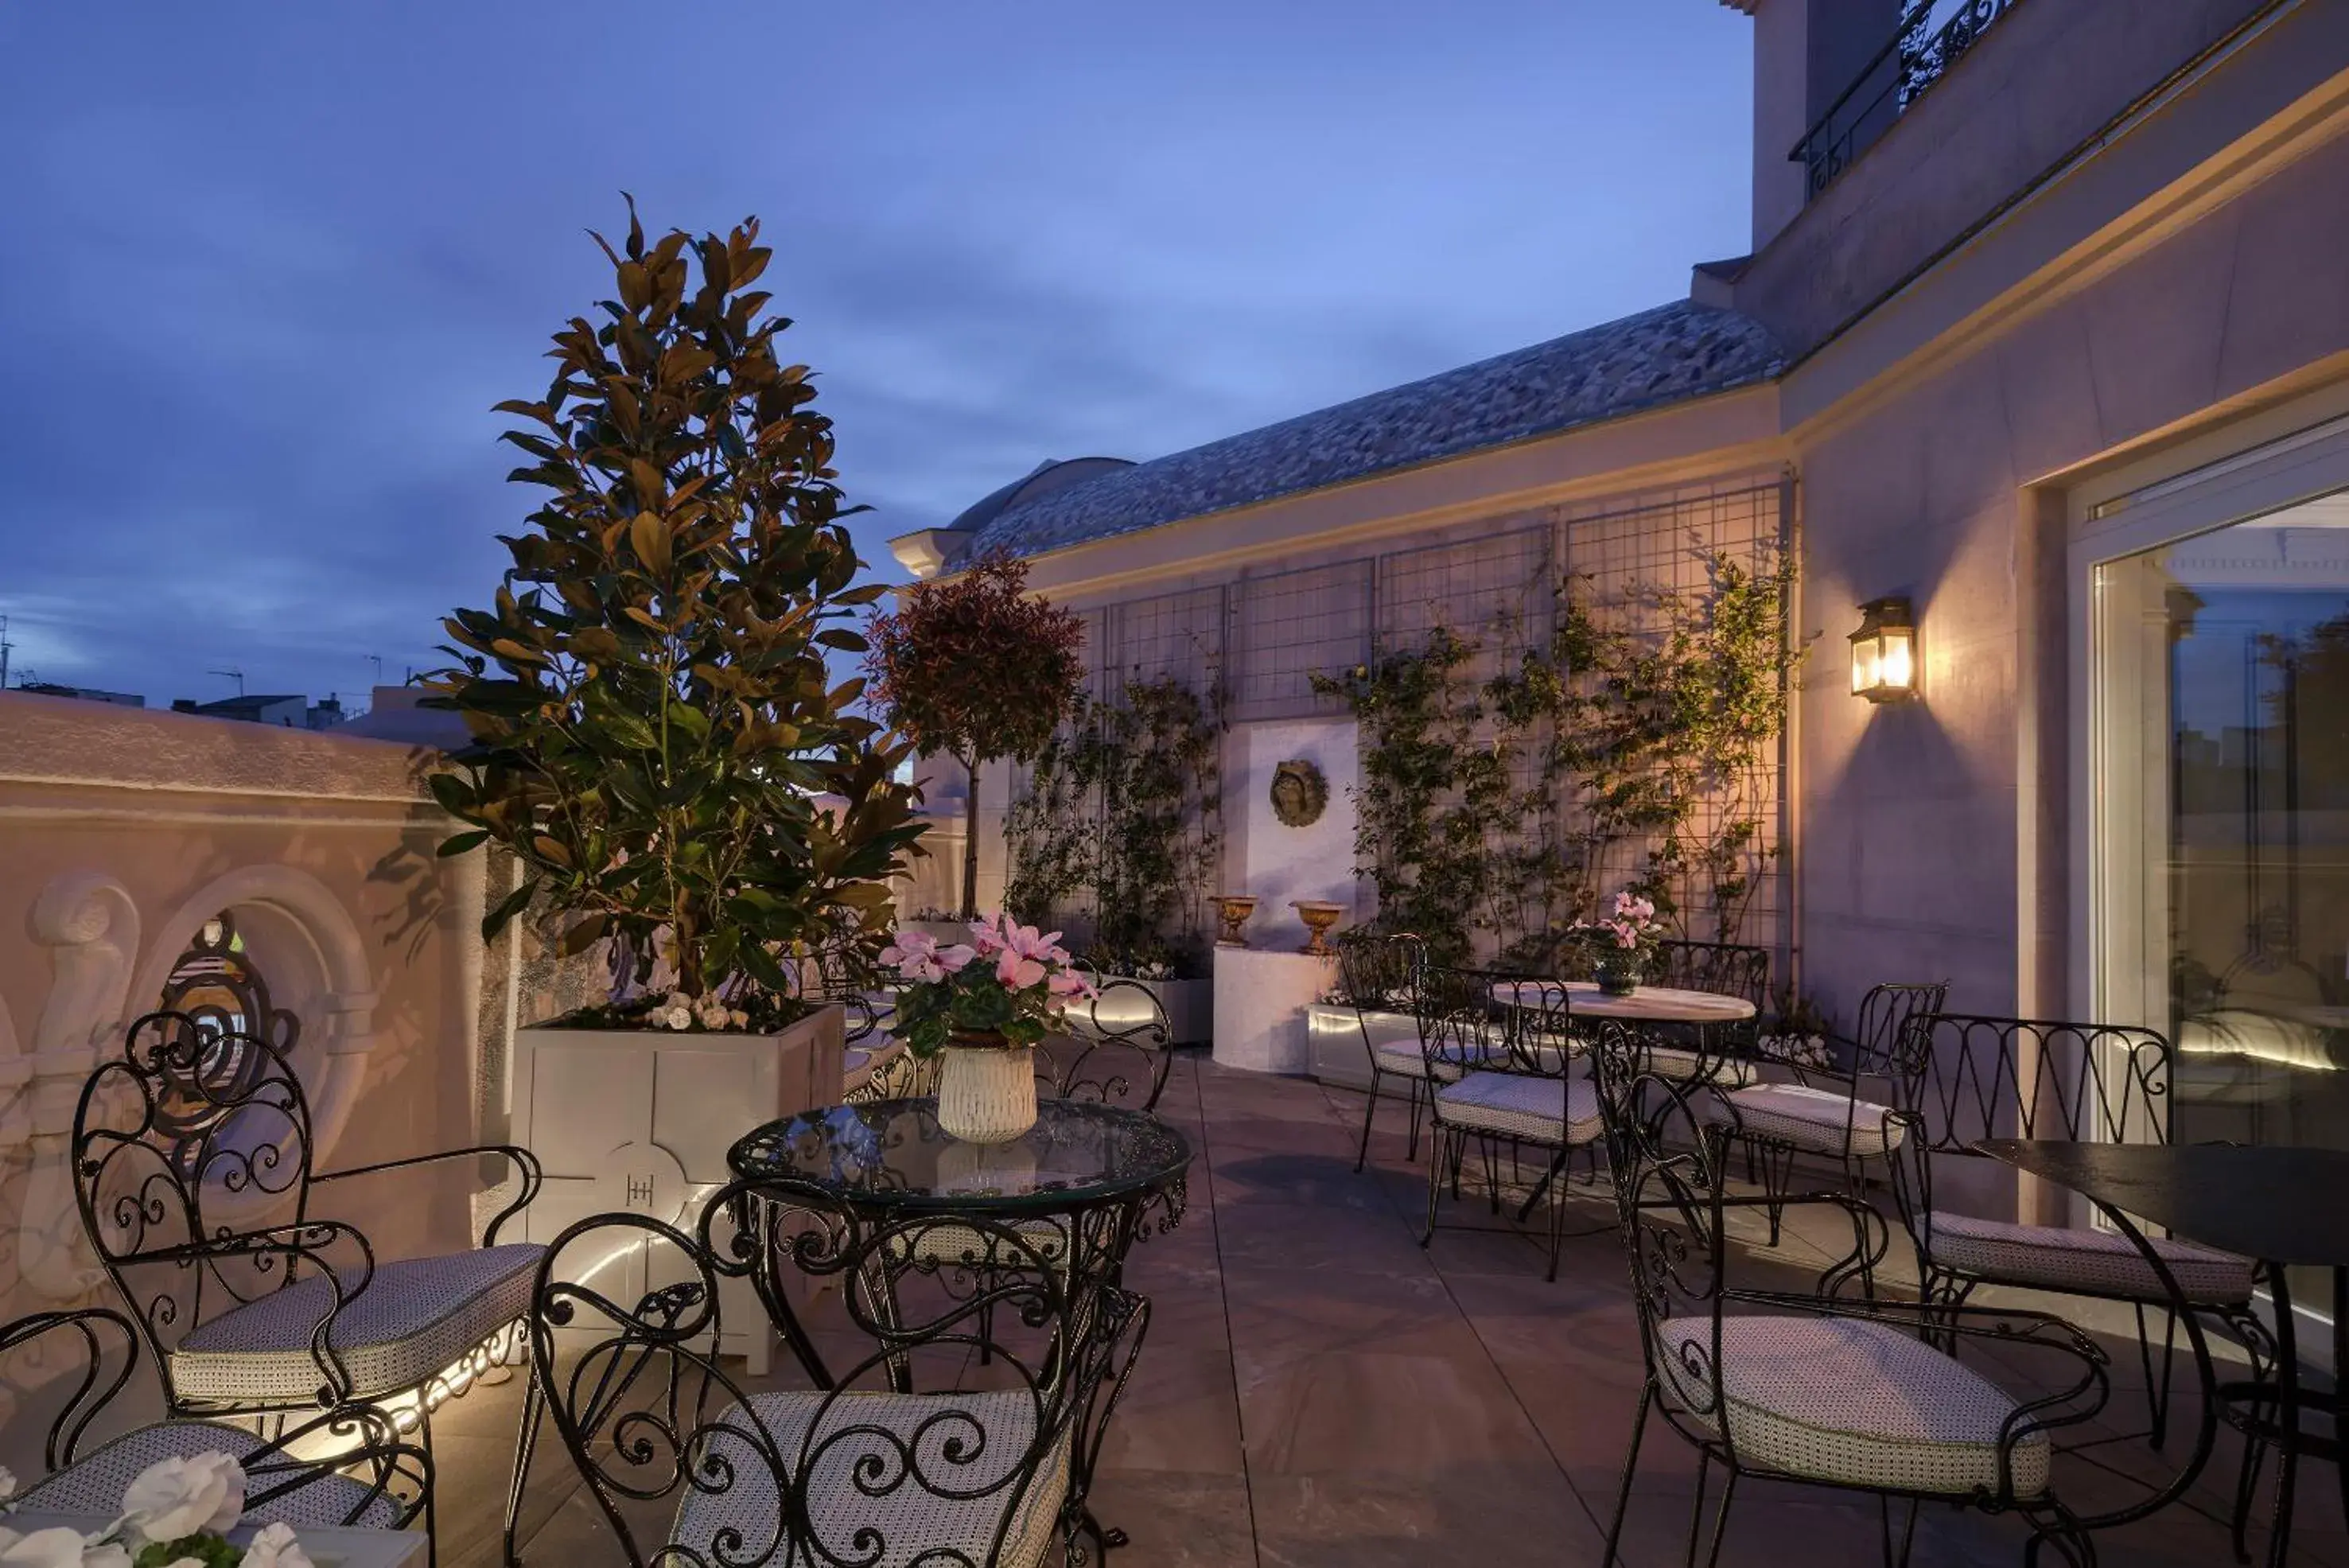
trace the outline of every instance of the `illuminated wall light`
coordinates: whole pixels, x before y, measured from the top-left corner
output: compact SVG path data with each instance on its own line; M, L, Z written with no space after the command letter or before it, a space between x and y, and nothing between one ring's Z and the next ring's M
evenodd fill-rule
M1861 605L1862 625L1850 637L1850 691L1874 703L1904 701L1917 696L1918 662L1914 620L1909 599L1903 597L1884 597Z

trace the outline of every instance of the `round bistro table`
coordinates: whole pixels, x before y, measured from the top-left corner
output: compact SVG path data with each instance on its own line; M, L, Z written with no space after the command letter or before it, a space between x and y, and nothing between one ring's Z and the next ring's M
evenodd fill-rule
M1703 1024L1742 1022L1754 1017L1758 1009L1745 998L1718 992L1643 984L1626 994L1609 994L1592 982L1530 980L1498 982L1492 989L1494 999L1509 1005L1538 1005L1544 996L1564 992L1571 1015L1643 1022Z
M1605 992L1593 981L1537 980L1501 981L1490 988L1495 1002L1512 1007L1541 1007L1563 992L1570 1018L1602 1018L1638 1023L1707 1025L1740 1023L1754 1018L1758 1011L1751 1001L1727 993L1644 984L1625 994ZM1529 1217L1552 1183L1561 1177L1568 1157L1561 1150L1517 1210L1520 1221Z
M934 1096L818 1107L756 1129L735 1143L727 1158L735 1176L782 1189L802 1189L824 1204L880 1216L959 1215L1011 1225L1060 1224L1066 1236L1104 1238L1109 1277L1119 1278L1127 1249L1153 1229L1162 1234L1179 1223L1186 1202L1186 1177L1193 1152L1182 1132L1152 1114L1089 1101L1040 1097L1036 1123L1017 1139L982 1146L956 1137L939 1127ZM833 1387L834 1379L806 1332L786 1308L778 1327L818 1387ZM1089 1491L1091 1458L1100 1450L1096 1427L1081 1446L1081 1483ZM1085 1509L1105 1548L1127 1544L1125 1532L1101 1526ZM1107 1421L1108 1407L1087 1413L1088 1426Z

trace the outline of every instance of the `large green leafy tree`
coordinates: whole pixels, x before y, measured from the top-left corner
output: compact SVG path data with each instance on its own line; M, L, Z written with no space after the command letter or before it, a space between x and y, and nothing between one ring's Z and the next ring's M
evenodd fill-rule
M1043 749L1080 696L1084 677L1081 618L1025 591L1027 563L992 555L946 581L917 583L905 590L894 613L874 618L868 667L889 720L927 753L950 755L964 764L969 777L961 906L966 918L976 914L978 768L999 758L1032 759Z
M490 609L457 609L446 623L457 664L429 678L439 703L462 712L473 742L433 784L441 805L468 826L441 846L450 855L494 840L519 857L522 880L482 923L492 937L536 897L569 917L568 949L616 936L648 964L653 934L667 927L680 990L696 997L742 975L779 1001L790 988L781 959L793 947L880 931L891 912L887 885L922 830L896 774L910 749L860 708L863 680L832 682L826 652L862 653L865 641L848 626L883 590L853 585L861 566L844 525L830 420L815 410L807 368L780 361L774 339L788 325L753 286L771 259L753 218L723 237L672 232L648 246L631 202L624 248L595 236L615 270L616 297L554 335L554 379L543 399L498 404L524 425L503 435L533 460L509 477L547 493L519 535L502 539L512 560Z

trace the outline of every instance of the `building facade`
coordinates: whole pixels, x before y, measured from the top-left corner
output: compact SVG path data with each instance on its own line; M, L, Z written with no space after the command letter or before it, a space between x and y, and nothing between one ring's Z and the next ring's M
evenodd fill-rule
M1793 627L1812 642L1775 785L1785 855L1754 935L1777 944L1798 987L1843 1017L1878 980L1947 978L1962 1010L2150 1023L2178 1041L2180 1137L2309 1142L2349 1140L2349 6L2337 0L1978 0L1904 7L1874 0L1728 0L1755 25L1754 251L1694 268L1689 299L1373 397L1154 461L1040 470L898 550L921 573L999 547L1030 558L1034 587L1087 614L1102 691L1138 674L1217 675L1230 692L1225 875L1270 897L1357 897L1344 849L1265 838L1252 789L1274 757L1314 753L1341 796L1351 770L1348 722L1308 679L1440 626L1539 627L1565 576L1671 584L1692 551L1782 543L1801 566ZM1841 665L1865 602L1905 598L1916 625L1915 698L1878 703L1852 695Z

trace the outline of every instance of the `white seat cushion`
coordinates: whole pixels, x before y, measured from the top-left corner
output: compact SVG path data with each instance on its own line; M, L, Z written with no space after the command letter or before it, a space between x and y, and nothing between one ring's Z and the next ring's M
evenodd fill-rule
M220 1423L181 1420L158 1423L126 1433L88 1452L69 1466L27 1487L16 1501L24 1510L112 1519L119 1513L126 1488L149 1466L169 1458L187 1458L219 1450L243 1459L264 1446L263 1438L249 1430ZM381 1529L397 1527L401 1503L347 1476L323 1471L293 1490L248 1509L242 1520L250 1526L281 1521L299 1528L354 1524ZM290 1477L274 1472L253 1480L254 1491L283 1485Z
M2065 1292L2081 1292L2148 1303L2167 1303L2169 1293L2134 1244L2119 1233L2091 1229L2028 1225L1938 1212L1930 1215L1928 1233L1933 1262L1944 1268L1994 1282ZM2199 1304L2242 1303L2252 1296L2255 1265L2251 1260L2185 1241L2148 1238L2189 1301Z
M352 1378L352 1398L372 1400L421 1385L529 1310L533 1276L544 1249L534 1243L515 1243L440 1257L378 1263L367 1283L346 1303L335 1321L330 1343ZM332 1289L323 1273L314 1271L287 1287L222 1314L195 1327L170 1355L170 1378L179 1398L222 1402L300 1404L313 1401L324 1386L324 1374L311 1353L311 1338L334 1305Z
M1380 1071L1420 1078L1428 1076L1425 1056L1421 1044L1414 1041L1383 1041L1373 1046L1373 1056Z
M1721 1360L1730 1438L1741 1464L1851 1486L1897 1489L1956 1496L1999 1490L1998 1442L2018 1402L1971 1368L1887 1324L1835 1317L1747 1316L1722 1320ZM1660 1324L1657 1358L1668 1400L1701 1425L1719 1433L1710 1405L1711 1319L1701 1315ZM2015 1497L2028 1499L2045 1491L2051 1447L2045 1432L2034 1432L2016 1443L2012 1458Z
M731 1469L732 1485L723 1491L704 1490L699 1481L684 1490L670 1544L694 1553L694 1562L854 1562L865 1568L903 1568L919 1562L999 1563L1009 1568L1036 1564L1050 1551L1067 1487L1070 1444L1065 1434L1026 1481L1015 1479L1035 1439L1037 1399L1024 1391L922 1395L854 1392L833 1397L805 1391L754 1395L711 1423L724 1428L696 1453ZM772 1551L782 1521L773 1466L778 1457L786 1474L806 1489L801 1501L817 1539L791 1552ZM739 1530L739 1544L719 1546L719 1534ZM999 1530L1004 1543L999 1559L992 1554ZM859 1479L860 1460L872 1473Z
M1439 1120L1445 1124L1553 1144L1576 1145L1597 1141L1602 1129L1597 1093L1588 1079L1564 1079L1477 1070L1436 1093Z
M1648 1046L1642 1055L1643 1067L1657 1076L1673 1082L1683 1083L1696 1080L1702 1068L1707 1082L1718 1087L1732 1089L1751 1085L1756 1076L1752 1064L1743 1058L1715 1054L1702 1055L1688 1048L1670 1046Z
M1833 1156L1879 1156L1900 1142L1905 1128L1888 1120L1892 1109L1841 1093L1795 1084L1766 1084L1738 1088L1701 1107L1700 1114L1711 1121L1733 1123L1745 1136L1806 1151Z

